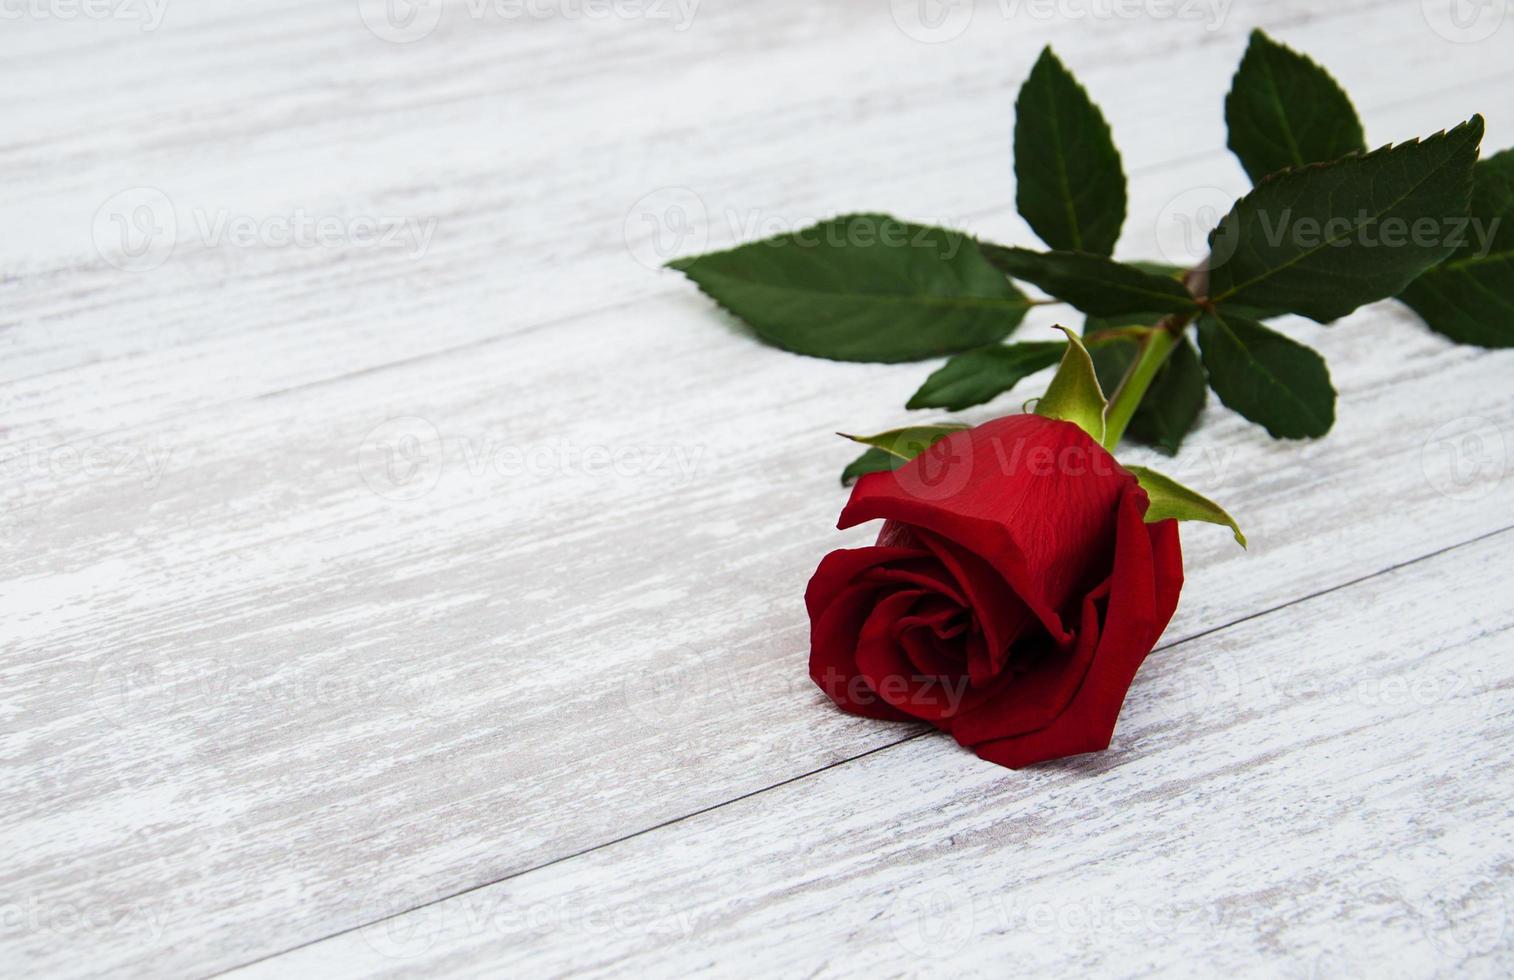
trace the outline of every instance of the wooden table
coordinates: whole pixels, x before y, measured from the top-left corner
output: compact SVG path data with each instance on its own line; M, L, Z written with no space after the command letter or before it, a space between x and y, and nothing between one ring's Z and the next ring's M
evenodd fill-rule
M1132 183L1122 258L1170 257L1197 216L1247 187L1223 140L1222 95L1254 25L1322 60L1354 96L1374 144L1430 133L1483 111L1491 150L1514 144L1514 22L1489 6L1456 25L1419 0L1194 4L1008 3L914 7L911 0L709 0L421 5L290 0L115 0L103 7L33 0L5 5L0 207L5 233L0 341L0 975L742 975L959 975L1507 976L1514 965L1514 651L1509 552L1514 544L1514 355L1450 345L1389 302L1327 327L1290 319L1281 328L1326 353L1341 397L1335 431L1314 444L1279 444L1214 403L1170 472L1227 504L1253 541L1243 553L1221 528L1185 528L1188 586L1162 645L1139 674L1109 752L1015 772L984 764L940 734L842 716L808 682L803 586L821 555L874 531L833 532L848 449L832 432L890 428L930 366L831 364L766 348L659 262L853 210L881 210L1017 243L1033 240L1014 212L1010 140L1015 89L1049 41L1110 116ZM1034 385L966 417L1016 412ZM1039 338L1063 312L1047 309L1021 330Z

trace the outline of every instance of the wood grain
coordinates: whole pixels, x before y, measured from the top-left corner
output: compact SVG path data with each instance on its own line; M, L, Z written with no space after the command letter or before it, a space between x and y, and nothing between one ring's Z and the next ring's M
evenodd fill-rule
M109 24L17 22L0 43L12 126L0 152L0 216L26 233L7 249L0 323L0 691L0 970L9 975L202 974L234 967L546 865L592 877L619 848L585 851L748 794L783 833L806 785L853 787L834 827L919 828L916 801L997 785L1062 836L1061 802L1101 798L1076 774L1117 766L1126 800L1159 785L1284 800L1300 780L1338 776L1308 746L1376 716L1350 707L1328 723L1293 709L1267 738L1301 767L1215 768L1229 732L1188 721L1186 696L1166 729L1132 713L1117 734L1118 755L1075 764L1062 781L1006 776L931 740L909 741L774 793L768 788L896 743L912 732L839 716L808 685L800 590L821 554L869 534L829 532L842 499L834 477L850 455L830 431L895 425L928 366L835 365L763 349L679 280L642 265L647 232L626 234L658 188L687 189L704 210L699 240L712 244L847 208L876 207L1028 242L1009 204L1008 114L1016 81L1050 39L1112 118L1134 180L1124 253L1150 257L1177 214L1245 186L1222 146L1219 100L1253 23L1319 56L1356 95L1374 142L1426 132L1484 110L1493 147L1514 139L1507 61L1497 43L1448 46L1428 33L1415 4L1248 3L1216 30L1152 20L1020 23L983 15L959 42L923 46L898 33L885 4L706 3L687 32L652 24L452 18L415 46L377 42L346 5L179 5L147 36ZM1217 529L1186 533L1189 585L1166 642L1219 643L1250 615L1290 624L1299 645L1319 643L1297 600L1509 526L1510 356L1450 347L1396 306L1380 305L1331 327L1284 324L1328 356L1342 397L1337 429L1321 443L1280 445L1213 405L1191 449L1161 468L1226 502L1254 542L1244 555ZM185 234L161 268L127 273L95 252L94 211L121 189L160 186L191 229L196 215L436 218L426 254L362 247L214 246ZM519 964L486 942L434 943L413 968L549 971L650 955L637 933L584 951L534 941ZM1096 826L1076 852L1095 864L1200 825L1193 806ZM744 963L750 949L787 940L777 901L711 943L680 943L662 966ZM1457 737L1440 717L1427 723L1470 779L1505 761L1486 725ZM1424 629L1465 626L1420 578L1362 583L1420 608ZM1434 741L1390 727L1399 743L1361 760L1392 786ZM901 888L932 880L919 853L878 871ZM1135 695L1150 711L1167 675L1146 670ZM1243 839L1236 813L1197 864ZM1324 849L1313 888L1352 865ZM824 894L846 907L848 875L833 872ZM808 874L802 848L770 880ZM1496 779L1472 811L1508 805ZM676 861L647 902L686 879ZM971 417L1015 410L1015 395ZM1209 749L1178 751L1189 731Z
M1107 753L1010 772L983 765L937 732L577 858L273 960L232 976L511 975L742 974L754 964L782 976L894 976L949 970L955 974L1111 975L1236 973L1249 976L1504 976L1514 951L1514 824L1507 809L1508 725L1514 713L1513 613L1500 580L1513 532L1505 532L1163 650L1128 703L1118 745ZM1433 617L1419 597L1438 597Z
M1454 73L1426 58L1424 19L1393 4L1342 4L1323 14L1302 3L1239 4L1217 32L1200 21L981 19L962 43L922 45L901 34L881 4L704 3L692 28L677 34L637 21L613 31L586 21L457 20L453 31L412 46L377 43L344 6L265 16L304 29L247 31L258 17L197 14L193 27L147 35L156 57L144 59L137 36L85 49L122 94L77 116L75 92L47 93L45 57L2 66L14 90L37 92L51 137L0 156L0 215L37 232L9 281L12 353L0 366L0 400L12 440L51 445L201 407L280 391L477 342L680 287L638 262L671 257L646 247L651 226L671 235L669 206L686 205L691 234L664 238L667 251L694 251L851 209L878 208L1024 241L1029 233L1013 214L1007 129L1014 85L1049 40L1094 90L1115 128L1137 182L1123 250L1150 257L1153 226L1178 194L1244 190L1245 177L1223 149L1221 100L1250 25L1260 24L1328 59L1360 98L1374 142L1419 135L1460 121L1467 98L1423 97L1510 75L1498 45L1458 45ZM260 222L294 216L436 222L426 247L237 247L208 244L199 224L240 217ZM97 209L140 185L163 191L181 230L172 259L154 270L126 275L102 259L91 234ZM1367 49L1398 51L1422 72L1371 72L1369 85L1352 76ZM564 72L563 51L639 77L636 87L606 86L594 72ZM157 70L162 59L201 73L198 85ZM204 52L229 47L238 56L211 73ZM1163 62L1182 56L1181 99ZM1494 113L1489 144L1514 141ZM685 67L676 73L654 68L667 56ZM1208 160L1186 176L1175 163ZM51 133L64 119L82 132Z

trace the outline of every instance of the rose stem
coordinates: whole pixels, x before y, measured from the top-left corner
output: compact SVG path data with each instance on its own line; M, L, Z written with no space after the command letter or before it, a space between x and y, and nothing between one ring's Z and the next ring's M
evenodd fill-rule
M1117 446L1135 412L1160 368L1181 339L1186 328L1198 311L1168 315L1148 332L1135 359L1125 373L1106 409L1103 445L1111 451ZM1204 304L1207 287L1207 268L1202 265L1184 274L1184 285Z

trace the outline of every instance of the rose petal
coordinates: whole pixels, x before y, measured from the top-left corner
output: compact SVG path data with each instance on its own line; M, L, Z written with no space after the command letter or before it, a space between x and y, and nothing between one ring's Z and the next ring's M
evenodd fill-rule
M970 677L974 685L987 684L1001 672L1014 644L1036 626L1039 616L999 575L991 565L971 552L932 532L919 531L916 538L932 551L960 585L983 632L985 642L974 647L977 656L969 656ZM1070 642L1070 634L1058 633L1058 642ZM1060 619L1049 610L1044 610L1045 615L1057 623Z
M928 558L931 554L923 549L906 549L875 546L855 549L842 549L831 552L822 559L807 586L805 596L806 608L812 621L842 590L851 585L860 574L872 567L896 561L907 562L911 559Z
M971 746L982 758L1013 768L1080 753L1107 748L1131 681L1164 628L1174 606L1180 579L1171 577L1174 565L1180 570L1181 558L1176 532L1165 529L1152 533L1141 517L1146 505L1145 494L1137 490L1128 493L1121 499L1114 571L1110 579L1108 607L1094 657L1068 706L1045 726L1016 736L979 742ZM1163 594L1158 593L1159 574L1156 547L1161 547L1160 580Z
M1152 543L1156 572L1156 592L1157 600L1155 621L1159 624L1158 635L1166 628L1176 610L1184 579L1178 522L1174 519L1169 519L1146 525Z
M915 717L938 725L958 707L944 696L939 675L921 673L910 661L906 652L895 637L895 625L925 593L902 591L883 598L868 615L858 643L856 661L859 672L870 688L892 707Z
M910 629L899 634L898 642L913 666L922 676L959 676L963 670L963 659L959 651L954 655L944 650L942 641L931 632L923 629Z
M883 701L857 670L855 654L858 637L869 612L877 603L877 589L866 586L854 586L830 604L813 623L809 669L811 678L838 707L853 714L884 720L912 720Z
M1077 613L1082 597L1104 577L1110 565L1115 516L1121 497L1137 483L1099 444L1072 423L1030 415L1018 415L995 420L935 444L941 451L919 457L895 471L868 474L858 481L838 524L842 529L872 519L890 520L932 531L986 559L1039 616L1052 635L1067 634L1062 618Z
M901 618L896 625L896 630L903 631L915 628L927 629L941 639L949 639L967 630L970 613L961 603L941 594L924 595L909 614Z
M810 581L805 598L811 621L811 650L809 668L811 678L839 708L855 714L885 720L909 720L909 716L884 703L858 673L855 656L860 633L869 612L878 603L880 585L857 581L860 575L881 562L918 560L923 554L911 549L873 548L834 551L823 559Z
M973 693L972 702L953 720L952 733L959 743L970 747L987 741L1012 737L1044 728L1066 709L1082 685L1094 659L1100 634L1100 617L1110 588L1107 582L1085 600L1079 628L1072 648L1062 648L1050 643L1024 674L1017 676L1006 674L990 689Z
M934 558L922 558L869 568L859 577L863 580L880 584L892 584L927 589L939 592L959 607L967 607L968 599L949 570L945 568Z

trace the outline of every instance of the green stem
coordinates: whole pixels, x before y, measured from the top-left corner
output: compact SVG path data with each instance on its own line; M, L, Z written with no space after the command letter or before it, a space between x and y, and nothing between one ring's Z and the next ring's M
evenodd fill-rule
M1138 355L1125 374L1106 409L1104 446L1113 452L1159 369L1181 340L1187 326L1200 312L1196 310L1186 313L1169 315L1156 325L1145 338ZM1208 259L1184 273L1182 280L1189 293L1205 305L1209 287Z
M1112 451L1117 445L1156 374L1181 338L1185 327L1192 318L1192 314L1175 314L1165 319L1148 333L1137 356L1122 379L1106 409L1104 446Z

